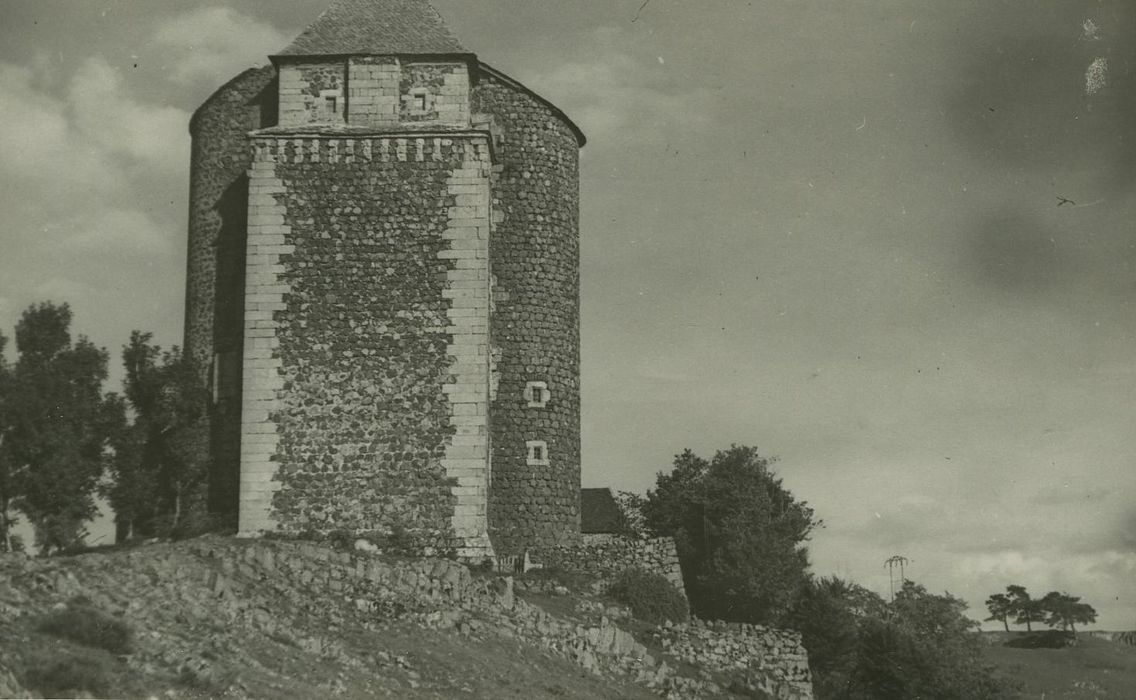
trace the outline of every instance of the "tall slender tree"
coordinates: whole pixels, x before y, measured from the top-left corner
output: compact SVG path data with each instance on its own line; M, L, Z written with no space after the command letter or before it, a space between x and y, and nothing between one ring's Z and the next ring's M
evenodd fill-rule
M207 470L200 445L195 445L195 436L201 432L192 428L204 416L205 398L186 359L177 347L166 352L151 342L152 334L135 331L122 352L126 372L124 390L133 420L115 435L111 483L105 493L116 511L120 537L164 535L178 531L189 514L205 511L204 490Z
M1025 588L1019 585L1009 585L1007 589L1007 593L1012 603L1011 612L1015 617L1016 623L1027 625L1027 631L1032 632L1032 622L1045 622L1046 614L1042 608L1039 600L1033 600Z
M990 615L985 621L1002 621L1007 632L1009 632L1008 619L1013 612L1013 602L1009 595L1001 593L990 595L985 603Z
M109 435L120 416L121 404L104 396L102 387L107 375L107 353L82 336L73 343L70 332L72 314L69 307L48 302L32 306L24 312L16 328L17 362L5 373L3 408L4 457L9 502L25 514L35 529L37 546L45 553L74 545L83 539L83 524L97 512L93 496L104 466Z
M12 427L10 412L13 408L11 398L12 384L11 369L5 356L8 338L0 331L0 552L11 552L14 546L12 529L16 522L12 512L16 496L16 466L7 444Z

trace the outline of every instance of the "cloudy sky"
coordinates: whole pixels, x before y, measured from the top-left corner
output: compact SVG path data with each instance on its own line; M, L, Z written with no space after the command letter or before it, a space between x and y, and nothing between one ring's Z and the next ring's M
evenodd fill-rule
M756 445L779 461L786 486L814 506L826 524L810 545L817 572L846 575L883 593L888 589L887 556L906 555L910 578L968 599L978 616L985 597L1011 583L1081 595L1099 610L1101 628L1136 629L1136 195L1136 6L1124 0L649 0L446 0L434 1L465 46L561 106L590 136L583 160L584 483L641 491L687 446L706 456L733 443ZM323 0L3 0L0 7L0 324L8 336L21 310L38 299L72 303L77 329L116 354L134 327L153 331L164 345L181 342L190 113L224 80L282 47L323 9Z

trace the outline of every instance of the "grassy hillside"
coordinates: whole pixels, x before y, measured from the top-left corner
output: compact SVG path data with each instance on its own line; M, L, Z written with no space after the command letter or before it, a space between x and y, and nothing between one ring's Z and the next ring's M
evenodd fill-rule
M401 698L649 698L658 696L621 678L589 673L577 663L496 630L494 624L473 614L444 620L432 619L431 612L444 606L408 595L422 575L422 565L392 563L388 569L406 581L388 587L405 593L376 598L372 605L361 606L338 580L322 590L293 581L282 569L278 580L240 559L240 543L205 540L42 560L0 556L0 697L25 697L28 691L51 697L155 697L179 698L244 697L283 699L396 697ZM335 552L315 550L316 557L334 558Z
M0 555L0 697L46 697L305 698L599 698L808 697L804 656L792 661L777 647L764 647L767 655L754 655L743 643L773 637L729 637L704 624L658 626L631 619L629 610L593 594L589 585L551 571L517 580L444 560L404 559L335 549L319 544L210 538L39 560Z
M1133 700L1136 696L1136 647L1092 637L1082 634L1074 646L1061 649L1026 649L1006 647L1000 643L1005 635L986 635L991 644L987 649L987 660L997 665L1009 676L1021 684L1020 698L1054 700L1087 700L1104 699Z

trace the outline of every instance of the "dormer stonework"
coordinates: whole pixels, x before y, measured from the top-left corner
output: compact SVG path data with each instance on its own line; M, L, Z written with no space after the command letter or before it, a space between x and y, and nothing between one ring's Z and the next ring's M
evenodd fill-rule
M286 128L345 125L358 128L423 130L434 127L470 129L470 71L466 61L422 60L412 57L384 56L355 56L346 58L321 59L317 57L304 57L279 62L279 126Z
M298 127L316 124L333 125L344 123L348 78L344 62L339 60L319 60L309 59L302 62L288 63L279 66L279 124L284 127Z
M395 130L470 129L471 67L477 58L457 41L431 6L422 0L336 0L313 24L273 59L280 76L280 128L345 125L358 129Z
M449 127L470 128L470 81L468 64L456 62L428 62L408 61L402 63L401 77L399 87L400 109L399 118L401 124L435 124Z

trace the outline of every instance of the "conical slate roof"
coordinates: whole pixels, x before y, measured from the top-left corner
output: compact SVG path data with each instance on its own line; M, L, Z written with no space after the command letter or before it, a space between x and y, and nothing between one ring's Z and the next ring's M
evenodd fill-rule
M382 55L471 54L458 41L445 25L441 17L426 0L336 0L290 45L277 55L282 56Z

